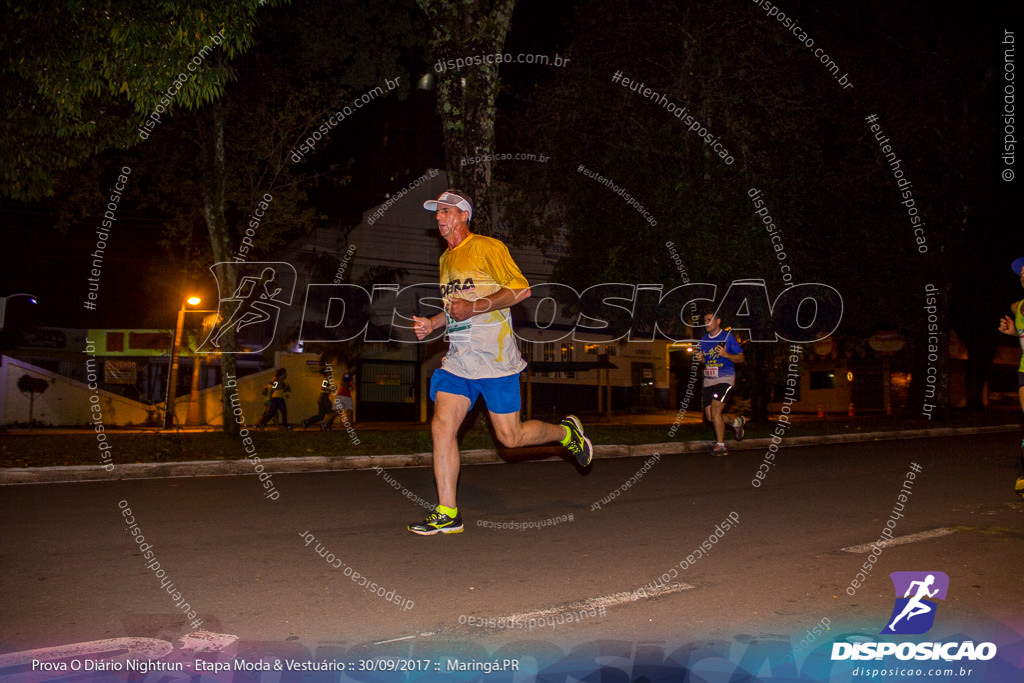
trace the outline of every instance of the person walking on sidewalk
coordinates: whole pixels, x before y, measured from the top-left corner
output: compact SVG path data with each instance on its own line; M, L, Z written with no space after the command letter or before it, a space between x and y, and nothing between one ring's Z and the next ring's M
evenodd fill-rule
M724 441L724 436L726 416L724 410L732 395L735 384L735 364L744 362L743 348L729 330L722 329L722 318L716 313L709 313L704 316L706 331L699 343L700 349L696 354L696 360L704 364L703 387L703 401L707 418L714 428L716 443L712 451L713 456L723 456L728 454ZM738 442L744 437L745 417L737 416L730 421Z
M461 533L464 525L455 499L460 466L457 431L478 397L484 397L493 427L502 445L511 448L559 442L572 452L581 468L591 465L593 449L578 418L570 414L558 426L537 420L520 421L521 401L519 375L527 365L519 353L509 308L530 296L529 284L501 241L472 233L469 226L474 209L464 193L448 189L435 200L426 201L423 208L434 212L439 232L449 247L440 257L441 291L445 310L430 318L414 316L414 332L420 341L441 327L445 327L450 345L441 367L431 377L430 396L436 406L432 422L433 466L439 501L435 511L422 522L407 526L410 532L421 535Z
M1021 360L1018 369L1018 395L1022 411L1024 415L1024 299L1011 304L1012 317L1008 315L1003 317L1000 322L999 331L1005 334L1017 337L1021 345L1022 353ZM1015 492L1024 499L1024 438L1022 438L1020 457L1021 475L1015 480ZM1024 257L1014 259L1011 267L1015 275L1019 276L1022 287L1024 287ZM1024 428L1024 417L1022 417L1022 428Z

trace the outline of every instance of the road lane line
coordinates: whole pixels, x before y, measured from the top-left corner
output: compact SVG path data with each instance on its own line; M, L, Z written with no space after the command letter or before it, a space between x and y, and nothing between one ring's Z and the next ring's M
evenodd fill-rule
M507 622L516 623L523 623L533 619L537 619L577 612L593 610L606 610L607 608L662 596L696 588L692 585L683 583L675 583L642 592L636 591L620 592L573 602L550 608L508 615L500 617Z
M402 641L409 640L420 637L433 635L433 632L424 632L419 634L395 638L386 640L378 641L374 642L373 645L378 645Z
M159 660L165 657L173 651L173 644L164 640L142 637L121 637L28 650L0 655L0 669L31 665L33 660L50 662L68 659L83 659L87 658L98 661L123 662L129 659Z
M609 607L627 604L693 589L696 587L685 583L675 583L652 589L641 593L637 591L625 591L569 603L556 607L514 614L500 617L504 622L526 624L531 620L546 619L550 617L557 617L558 613L567 614L593 609L600 612L603 617L604 612ZM436 635L433 631L407 636L374 642L374 645L403 641L425 636Z
M144 637L122 637L69 644L10 653L0 654L0 670L29 666L33 660L52 662L70 659L87 659L106 662L125 662L129 660L160 660L173 661L185 652L190 656L199 653L222 652L240 639L237 635L221 634L204 631L195 631L180 637L178 648L166 640ZM0 675L0 681L8 680L13 674Z
M847 547L841 549L842 551L852 553L867 553L876 547L886 548L892 546L918 542L951 534L956 533L956 529L950 528L939 528L931 530L892 538L891 540L875 543L864 544Z
M560 609L556 608L551 610L532 613L527 613L524 617L542 613L557 613L558 611L587 609L604 607L605 608L629 603L693 589L695 586L685 583L674 583L649 590L645 590L644 594L634 591L621 592L589 599L577 603L573 603Z

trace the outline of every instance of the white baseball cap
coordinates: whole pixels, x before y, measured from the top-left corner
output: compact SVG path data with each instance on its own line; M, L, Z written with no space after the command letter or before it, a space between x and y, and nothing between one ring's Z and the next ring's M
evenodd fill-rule
M472 220L473 208L472 204L468 198L460 192L451 189L445 191L435 200L427 200L423 205L426 210L432 211L436 211L438 204L444 204L453 206L463 211L469 211L469 220Z

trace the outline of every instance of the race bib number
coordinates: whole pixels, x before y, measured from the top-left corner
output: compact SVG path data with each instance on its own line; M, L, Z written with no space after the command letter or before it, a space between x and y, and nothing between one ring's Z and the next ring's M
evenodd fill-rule
M457 321L446 312L446 330L449 335L456 333L464 333L471 329L472 325L472 319L470 318L463 321Z
M704 371L704 377L711 379L717 379L719 376L719 367L715 366L705 366Z

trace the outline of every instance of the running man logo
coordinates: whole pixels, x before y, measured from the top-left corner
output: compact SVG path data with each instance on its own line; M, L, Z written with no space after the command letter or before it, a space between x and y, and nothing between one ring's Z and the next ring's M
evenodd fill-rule
M949 583L949 578L945 573L936 571L920 572L891 572L890 577L893 583L896 595L894 608L887 625L879 634L900 634L905 635L924 634L933 627L937 604L932 598L945 601Z
M217 323L197 351L199 353L225 353L222 348L225 333L233 329L238 345L233 353L252 353L264 351L274 340L282 306L291 306L295 291L297 275L294 266L283 262L256 262L252 263L223 262L212 265L210 269L217 282L219 299ZM230 296L225 296L229 268L234 269L236 285ZM269 333L262 323L270 324Z

